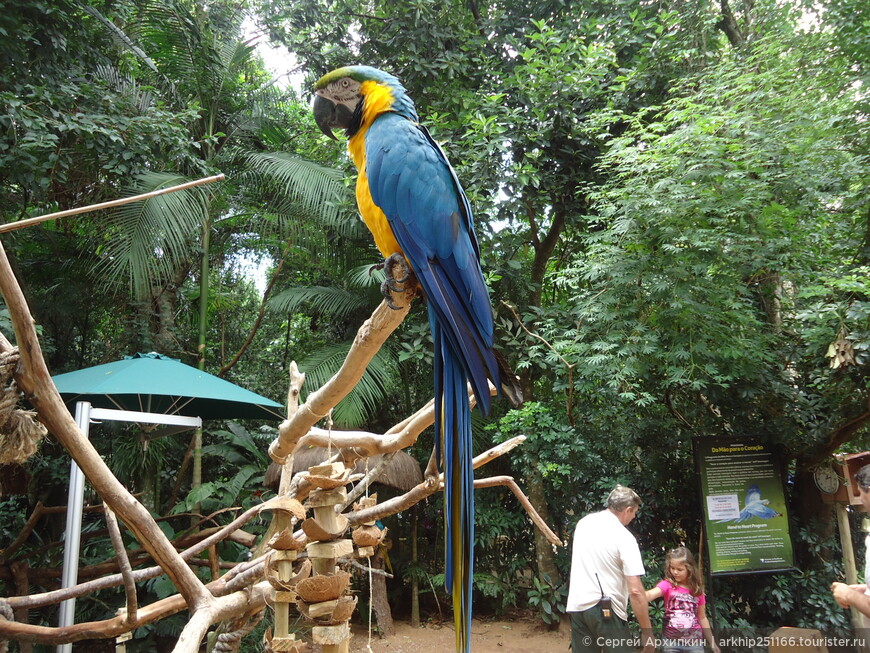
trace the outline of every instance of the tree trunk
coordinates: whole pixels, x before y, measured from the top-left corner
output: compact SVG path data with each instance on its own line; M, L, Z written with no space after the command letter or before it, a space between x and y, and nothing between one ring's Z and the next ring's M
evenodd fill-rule
M395 629L390 607L387 599L386 576L377 573L371 575L371 598L372 610L375 616L379 632L381 638L387 638L395 635ZM377 551L371 560L372 568L381 570L385 568L383 553L383 547L378 547Z
M761 307L765 314L768 323L772 325L779 331L782 327L782 303L783 287L782 278L779 272L775 271L770 271L763 276L758 282L759 290L758 295Z
M535 254L530 273L530 282L532 289L528 305L539 308L542 304L543 282L547 265L565 228L567 210L560 205L554 211L552 223L543 238L539 238L534 213L528 213L532 231ZM555 554L552 546L538 528L534 529L535 545L535 554L539 577L542 581L546 576L552 584L557 585L562 581L555 563ZM546 497L546 493L543 479L536 469L532 469L528 476L528 499L545 523L551 523ZM527 374L523 374L521 380L524 396L530 401L533 397L533 384Z
M411 584L412 601L411 606L411 625L416 628L420 626L419 589L419 583L417 574L415 573L412 579ZM418 526L418 509L415 504L411 509L411 548L412 546L411 559L412 564L416 569L416 565L418 558L417 542Z
M736 19L734 16L728 0L720 0L720 6L722 18L715 26L724 32L726 35L731 45L736 48L742 46L746 39L744 35L741 31Z
M26 560L11 562L10 566L15 582L15 590L18 596L27 596L30 590L28 574L29 572L29 562ZM21 623L28 623L29 617L27 607L14 610L15 620ZM32 653L32 643L20 641L18 644L20 653Z
M557 587L562 579L555 564L555 555L553 551L553 547L539 528L533 529L535 538L535 549L538 577L542 579L548 578L550 583ZM545 523L551 523L543 480L537 470L532 470L528 477L528 497L533 506Z
M153 344L156 350L161 353L175 352L178 345L175 333L175 323L176 301L175 292L168 287L154 287L151 298Z

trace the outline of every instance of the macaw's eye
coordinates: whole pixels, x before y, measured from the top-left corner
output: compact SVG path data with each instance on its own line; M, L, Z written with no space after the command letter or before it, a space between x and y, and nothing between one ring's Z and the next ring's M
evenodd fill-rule
M348 78L342 78L339 82L340 87L344 89L345 89L349 88L351 84L351 80Z

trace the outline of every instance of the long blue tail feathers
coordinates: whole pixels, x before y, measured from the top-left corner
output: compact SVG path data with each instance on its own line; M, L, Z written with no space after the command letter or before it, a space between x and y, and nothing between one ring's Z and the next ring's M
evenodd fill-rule
M446 585L453 599L457 652L470 652L474 550L474 482L471 418L467 386L467 375L462 364L453 352L447 340L441 337L441 331L437 327L432 331L435 336L436 412L437 453L444 471L444 482L446 574Z

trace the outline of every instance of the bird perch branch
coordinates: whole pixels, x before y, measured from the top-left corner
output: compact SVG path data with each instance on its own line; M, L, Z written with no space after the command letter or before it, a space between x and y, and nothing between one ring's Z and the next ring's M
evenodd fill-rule
M285 458L293 452L299 440L342 399L359 382L368 364L377 353L388 337L403 320L409 311L414 294L413 289L409 287L402 293L392 293L394 303L399 309L391 309L385 301L380 304L369 319L360 328L340 370L325 384L310 395L305 403L279 427L279 437L269 446L269 455L276 463L283 464Z
M192 181L171 187L160 189L146 193L96 204L33 217L6 224L0 226L0 233L21 229L38 223L93 211L102 210L124 205L197 186L208 184L225 178L224 173Z

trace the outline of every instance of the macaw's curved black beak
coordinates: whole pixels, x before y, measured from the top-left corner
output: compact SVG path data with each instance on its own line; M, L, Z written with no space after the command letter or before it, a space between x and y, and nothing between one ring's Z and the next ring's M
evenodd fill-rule
M337 140L332 130L334 124L335 104L328 100L320 96L316 96L313 105L313 111L315 120L318 126L323 133L332 139Z
M314 98L313 109L314 117L318 126L324 134L333 139L337 139L332 130L336 128L348 129L352 121L352 113L344 104L337 104L328 99L318 95Z

